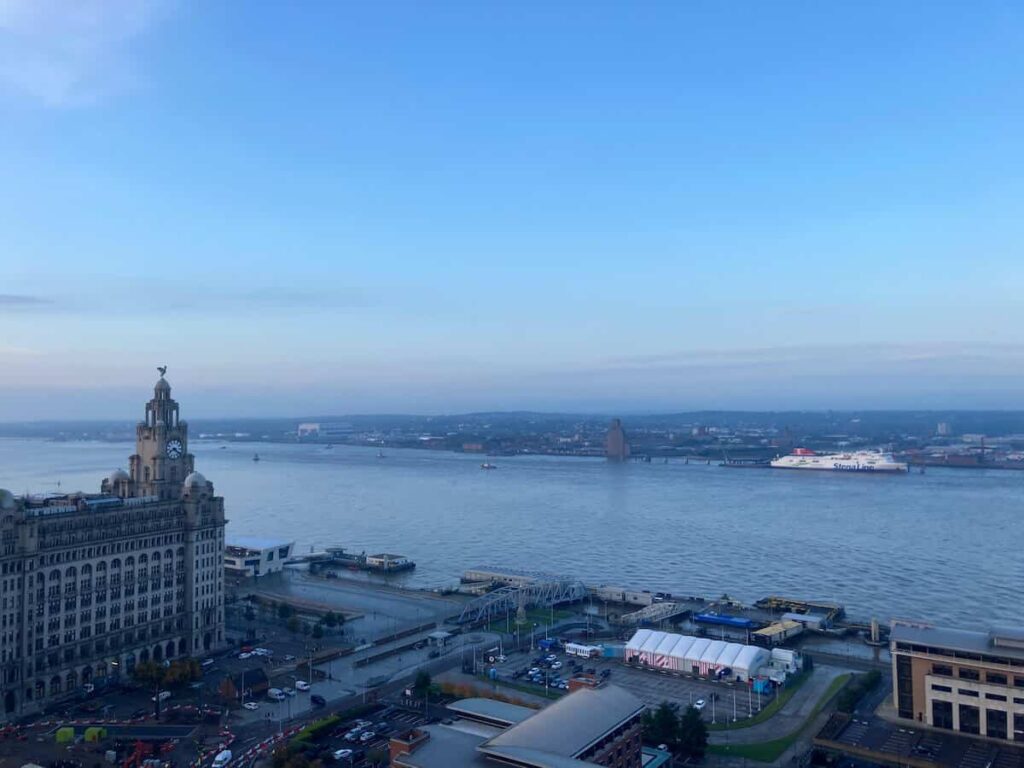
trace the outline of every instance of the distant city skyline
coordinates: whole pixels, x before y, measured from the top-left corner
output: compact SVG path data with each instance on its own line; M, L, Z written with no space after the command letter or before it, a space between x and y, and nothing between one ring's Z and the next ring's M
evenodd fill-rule
M228 0L192 5L172 0L81 0L76 14L56 0L10 0L0 7L0 163L0 420L131 418L138 388L151 386L159 364L189 401L192 417L523 410L620 413L707 409L1024 408L1024 257L1022 35L1024 7L1000 1L945 8L923 3L769 7L752 3L528 4L486 7L467 2L245 6Z

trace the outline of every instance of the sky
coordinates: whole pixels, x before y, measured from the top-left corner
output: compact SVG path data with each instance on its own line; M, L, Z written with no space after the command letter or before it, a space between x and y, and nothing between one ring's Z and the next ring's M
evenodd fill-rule
M143 0L0 0L0 420L136 417L163 364L188 416L241 416L532 409L631 412L721 408L1019 408L1024 402L1024 6L1018 2L492 2L272 2Z

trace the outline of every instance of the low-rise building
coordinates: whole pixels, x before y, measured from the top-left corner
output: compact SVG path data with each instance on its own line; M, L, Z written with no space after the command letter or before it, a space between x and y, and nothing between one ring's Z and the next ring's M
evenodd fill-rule
M605 684L578 689L536 713L515 705L481 704L478 699L455 703L457 712L499 732L489 737L445 726L427 726L396 736L390 743L391 765L397 768L450 768L454 766L476 766L490 768L501 765L522 768L571 768L575 766L606 766L610 768L640 768L642 763L641 722L645 704L631 693L613 685Z
M294 543L276 539L266 539L251 537L233 537L227 541L224 560L226 573L234 576L251 577L264 575L282 570L285 563L291 556Z
M899 717L944 729L1009 741L1024 741L1024 629L1000 627L987 631L947 629L921 624L895 623L890 632L890 650L893 664L894 704Z

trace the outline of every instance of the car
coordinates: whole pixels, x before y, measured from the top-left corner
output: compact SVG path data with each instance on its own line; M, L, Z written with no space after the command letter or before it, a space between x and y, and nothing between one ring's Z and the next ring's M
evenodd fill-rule
M247 710L254 711L259 709L259 705L257 702L249 701L242 706Z
M92 694L95 690L95 685L91 683L85 683L82 687L84 694Z
M540 670L539 667L534 667L529 670L527 674L531 676L539 674Z
M237 657L240 660L246 660L252 657L253 654L250 652L244 651L239 653Z
M326 707L326 700L323 696L316 694L312 694L310 697L310 701L312 705L319 707Z
M353 758L353 750L348 748L337 749L333 754L333 758L336 760L349 760Z
M611 670L609 669L603 669L600 673L600 677L604 678L608 678L611 674Z
M211 667L215 664L215 660L211 658L207 658L201 662L201 666L203 669L207 669Z
M562 662L558 661L554 661L551 665L551 669L561 669L563 665Z
M362 733L359 738L360 743L367 743L371 741L376 737L376 733L371 730L367 730Z
M699 711L703 710L706 706L706 703L704 699L698 699L692 704L693 708Z
M310 684L303 680L296 680L295 685L296 690L305 692L310 690Z
M497 662L501 663L505 662L507 660L507 656L503 654L502 654L497 657Z
M374 730L378 733L382 734L387 732L390 728L389 724L383 721L377 723L372 726Z
M148 708L140 708L135 710L134 710L130 716L130 719L137 719L145 717L150 714L151 710Z
M290 687L286 687L281 690L287 696L292 697L296 695L296 691Z
M272 653L269 649L258 647L253 649L252 653L256 655L266 656L267 655L272 655Z
M283 658L284 661L295 661L296 657L295 656L290 654L286 654Z
M267 698L274 701L283 701L286 697L284 693L281 689L275 688L270 688L267 692Z
M549 654L543 659L548 662L553 662L557 660L557 656L553 654Z
M363 730L357 727L352 729L343 736L344 740L350 742L354 742L358 740Z
M354 726L358 728L366 728L372 725L370 721L362 719L358 719L354 721Z

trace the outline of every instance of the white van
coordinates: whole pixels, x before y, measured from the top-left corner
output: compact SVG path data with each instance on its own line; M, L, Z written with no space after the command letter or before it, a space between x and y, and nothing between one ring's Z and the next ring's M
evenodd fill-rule
M281 701L285 699L285 693L281 689L277 688L270 688L267 692L267 697L274 701Z
M233 756L231 750L222 750L215 758L212 764L212 768L223 768L231 761Z

